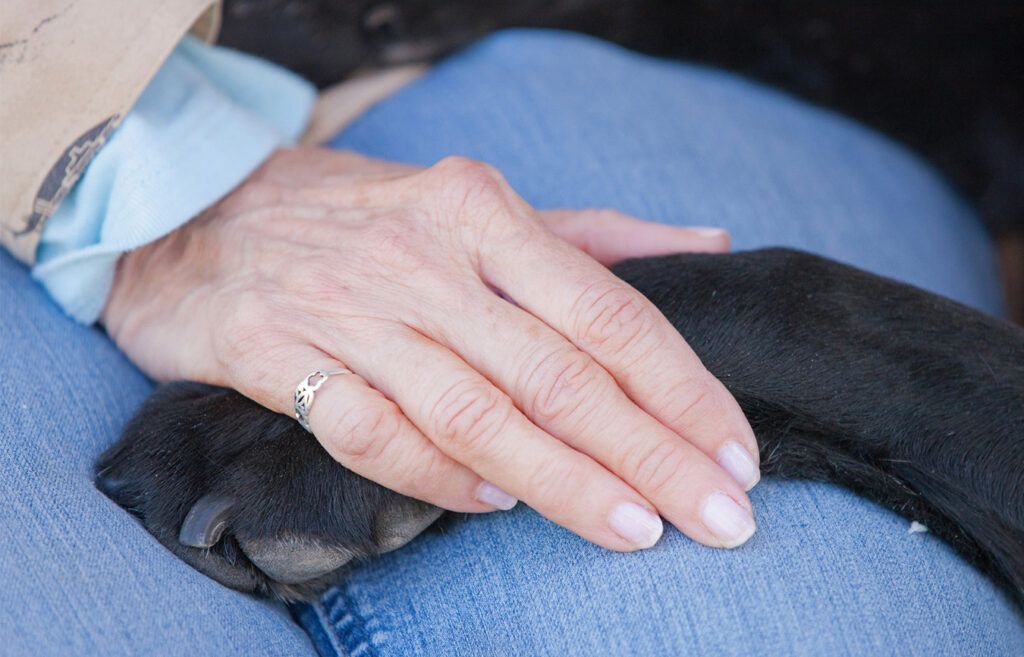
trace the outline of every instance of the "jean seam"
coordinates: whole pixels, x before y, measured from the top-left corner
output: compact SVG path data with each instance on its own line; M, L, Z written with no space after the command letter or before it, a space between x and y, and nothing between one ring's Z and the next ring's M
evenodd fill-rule
M319 657L344 657L344 651L331 627L326 609L320 599L312 602L289 605L289 610L293 618L308 634Z
M381 637L380 633L373 632L373 627L379 624L379 620L373 617L369 608L364 604L361 609L353 594L350 585L341 585L329 590L321 599L324 616L317 615L327 628L344 657L380 657L376 645Z

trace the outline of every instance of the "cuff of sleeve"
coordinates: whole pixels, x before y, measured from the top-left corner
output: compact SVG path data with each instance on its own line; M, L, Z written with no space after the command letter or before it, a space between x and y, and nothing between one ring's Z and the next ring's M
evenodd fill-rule
M305 81L277 67L239 53L202 45L189 37L174 52L44 229L33 274L70 316L87 325L96 321L103 309L120 255L169 233L217 201L258 167L278 147L296 140L306 124L315 98L315 89Z

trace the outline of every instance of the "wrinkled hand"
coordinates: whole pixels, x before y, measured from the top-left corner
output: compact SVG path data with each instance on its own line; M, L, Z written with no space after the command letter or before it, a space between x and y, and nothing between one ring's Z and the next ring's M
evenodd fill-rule
M313 431L326 450L343 465L394 490L455 511L478 512L510 508L518 498L557 523L604 547L624 551L652 546L663 531L659 514L699 543L734 547L753 534L754 525L745 491L759 479L755 438L739 407L652 304L601 266L626 257L678 251L725 251L729 238L722 230L665 228L609 211L538 212L516 195L493 167L454 157L424 169L372 160L347 152L309 148L280 151L226 198L178 231L123 258L102 321L121 348L148 374L160 380L189 379L234 388L271 409L291 415L294 386L314 369L349 368L357 374L332 378L320 390L309 416Z

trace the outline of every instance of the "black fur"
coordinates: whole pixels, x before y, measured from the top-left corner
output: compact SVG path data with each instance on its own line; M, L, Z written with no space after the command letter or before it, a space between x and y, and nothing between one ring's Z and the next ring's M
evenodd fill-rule
M728 255L683 255L629 261L615 268L615 272L651 299L680 331L708 367L738 399L758 435L764 474L835 482L926 525L1024 602L1024 330L925 292L802 252L773 249ZM100 459L97 482L114 500L134 513L163 544L202 572L233 588L292 599L312 596L345 572L328 557L343 547L345 556L366 557L408 541L421 528L395 530L396 519L420 518L429 522L437 511L371 483L336 464L293 419L269 412L234 392L191 383L163 385L140 409L119 442ZM179 543L181 525L194 503L211 494L233 501L223 538L207 550ZM303 581L276 582L253 563L265 563L267 550L331 567Z

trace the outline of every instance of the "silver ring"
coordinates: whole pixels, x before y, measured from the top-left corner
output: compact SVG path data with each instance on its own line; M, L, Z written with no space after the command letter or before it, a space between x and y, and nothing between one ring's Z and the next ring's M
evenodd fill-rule
M330 376L353 374L349 369L334 369L332 370L318 370L305 377L296 387L294 395L294 406L295 416L300 425L307 431L312 433L309 423L308 416L315 398L315 393Z

